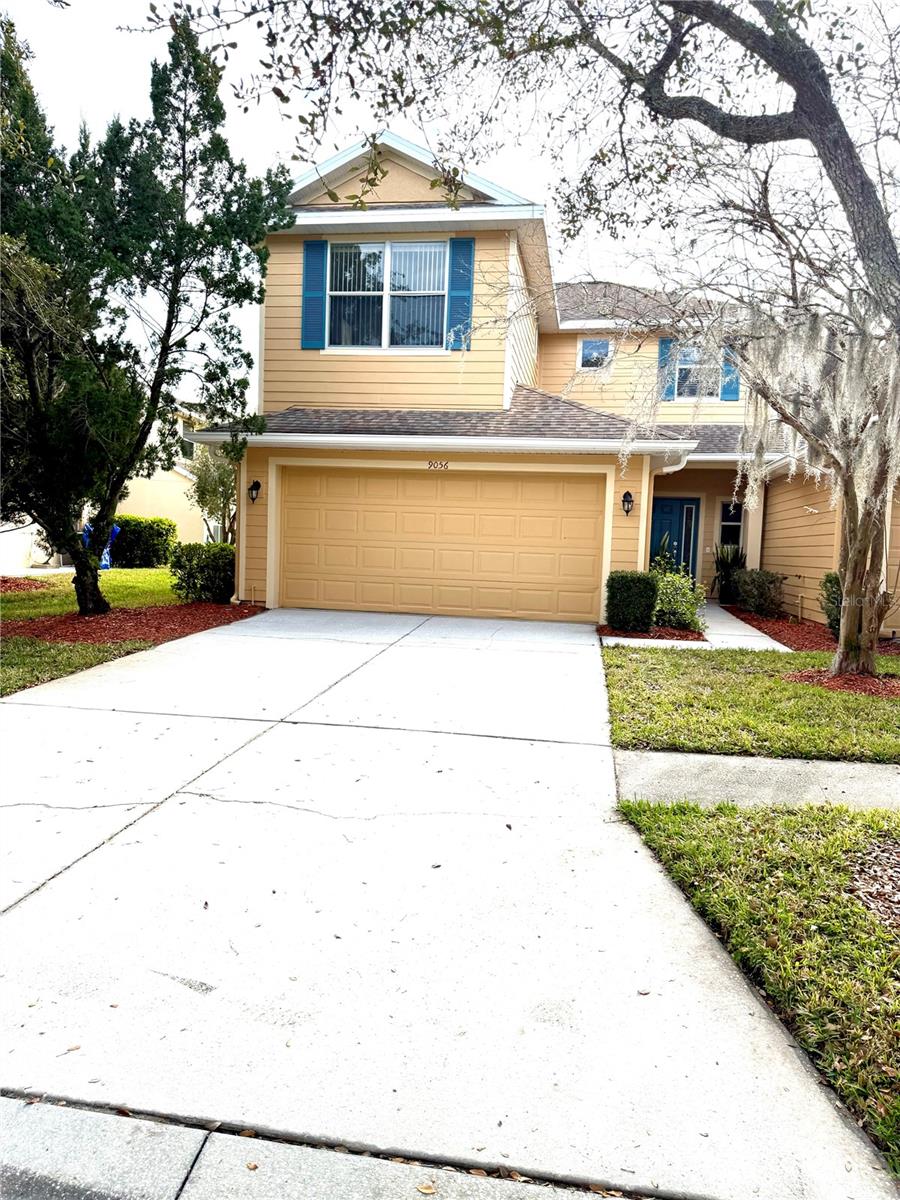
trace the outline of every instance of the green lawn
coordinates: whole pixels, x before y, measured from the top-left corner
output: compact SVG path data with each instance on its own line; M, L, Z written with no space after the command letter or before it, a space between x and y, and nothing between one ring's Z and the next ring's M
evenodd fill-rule
M100 572L101 590L114 608L140 607L181 603L172 590L172 577L168 567L156 568L116 568ZM49 575L46 587L36 591L7 593L0 598L0 615L9 620L60 614L77 610L71 575Z
M76 672L148 647L150 643L142 641L128 641L96 644L80 643L51 643L28 637L15 637L3 640L0 661L0 695L5 695Z
M782 680L787 672L827 666L831 657L828 653L784 653L772 651L666 649L610 647L603 650L610 700L613 745L622 748L881 762L900 762L900 702L891 699L849 694ZM885 673L900 674L900 657L882 657L878 668Z
M900 1173L900 1099L897 1030L900 1026L900 939L848 890L855 860L878 838L900 839L900 814L885 811L851 812L842 808L736 808L725 804L709 811L690 804L658 805L643 802L622 802L620 807L699 912L719 935L738 964L760 986L817 1066Z

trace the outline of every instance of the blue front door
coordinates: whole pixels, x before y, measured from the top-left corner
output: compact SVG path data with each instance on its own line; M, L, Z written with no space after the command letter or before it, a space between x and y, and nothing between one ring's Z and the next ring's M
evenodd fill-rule
M686 566L692 576L696 576L699 511L699 500L695 498L686 499L658 497L653 502L650 547L650 557L651 563L659 552L664 537L668 534L668 549L678 563Z

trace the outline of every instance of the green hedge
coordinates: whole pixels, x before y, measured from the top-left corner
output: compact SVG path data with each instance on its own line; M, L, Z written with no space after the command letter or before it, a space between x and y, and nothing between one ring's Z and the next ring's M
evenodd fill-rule
M841 613L843 600L840 578L837 572L829 572L823 578L820 584L820 596L821 604L826 616L828 626L835 638L839 638L840 634Z
M607 594L606 623L615 630L648 632L651 627L658 591L657 577L649 572L625 571L614 571L609 574L606 586Z
M176 523L164 517L146 517L118 514L114 519L120 530L112 546L111 559L114 566L126 568L139 568L163 566L170 561L177 537Z
M221 543L187 543L177 545L172 556L171 567L174 578L173 589L185 601L201 601L228 604L235 590L235 551L232 545Z
M761 616L774 617L781 613L783 605L783 583L786 578L784 574L758 569L738 570L734 576L740 603L745 609Z

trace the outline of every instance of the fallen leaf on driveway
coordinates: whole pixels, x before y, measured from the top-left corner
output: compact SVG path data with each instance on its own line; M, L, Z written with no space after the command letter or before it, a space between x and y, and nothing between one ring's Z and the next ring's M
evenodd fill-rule
M258 1164L254 1162L247 1162L246 1166L248 1170L254 1171L258 1169Z
M255 1131L250 1129L245 1129L239 1132L239 1136L244 1137L249 1137L251 1138L256 1136Z
M425 1183L417 1186L416 1190L423 1195L437 1195L437 1188L431 1183Z
M650 990L642 990L638 989L638 994L642 996L646 996L650 994Z

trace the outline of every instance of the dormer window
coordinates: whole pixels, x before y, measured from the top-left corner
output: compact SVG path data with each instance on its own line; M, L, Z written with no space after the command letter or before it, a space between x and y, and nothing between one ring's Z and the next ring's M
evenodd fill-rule
M608 363L611 355L610 339L581 338L579 358L579 368L583 370L593 370L602 368Z
M418 347L440 347L444 346L447 266L447 242L399 241L395 242L332 242L329 248L328 289L328 345L332 347L389 348Z

